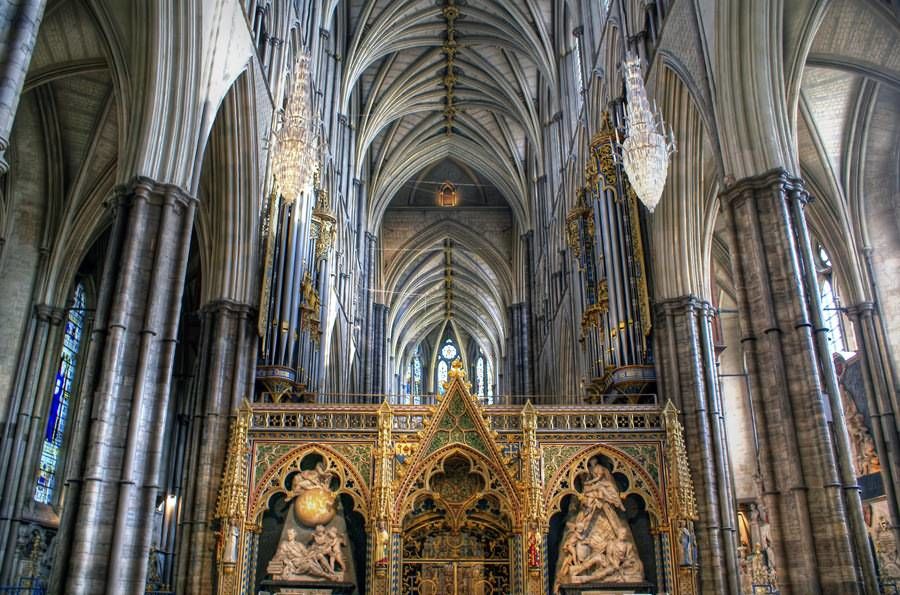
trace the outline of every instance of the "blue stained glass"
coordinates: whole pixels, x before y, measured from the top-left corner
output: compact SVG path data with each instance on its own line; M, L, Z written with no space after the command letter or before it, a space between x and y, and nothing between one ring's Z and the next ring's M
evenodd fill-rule
M47 415L47 422L40 460L40 468L34 495L36 501L49 504L52 500L56 486L60 452L64 440L66 422L75 379L78 350L80 346L84 324L85 290L83 284L78 284L75 289L73 304L66 321L62 349L50 404Z

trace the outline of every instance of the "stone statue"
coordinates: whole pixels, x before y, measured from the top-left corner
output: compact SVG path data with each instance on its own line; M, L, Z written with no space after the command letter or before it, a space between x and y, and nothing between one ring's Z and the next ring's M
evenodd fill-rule
M344 563L342 547L346 544L335 528L327 530L320 524L313 534L311 543L305 545L297 540L297 531L293 528L288 529L285 536L279 544L276 552L267 567L267 571L275 580L323 580L342 581L344 577Z
M319 462L314 469L304 470L294 476L291 486L292 491L295 493L305 490L317 489L329 490L331 481L334 475L331 471L327 471L324 463Z
M851 395L842 390L842 402L844 410L846 425L850 439L856 474L859 477L880 471L880 465L874 442L864 419Z
M880 575L884 578L895 579L900 579L900 555L897 544L894 538L893 532L886 518L881 515L878 525L875 530L874 540L876 555L878 563Z
M556 583L557 593L561 584L570 583L633 583L644 581L643 565L637 553L630 529L619 513L625 509L612 473L595 458L588 462L588 476L578 497L578 510L574 517L567 522L561 547Z
M681 565L686 566L692 566L697 564L696 547L693 535L687 526L682 526L680 531L679 538L681 546Z

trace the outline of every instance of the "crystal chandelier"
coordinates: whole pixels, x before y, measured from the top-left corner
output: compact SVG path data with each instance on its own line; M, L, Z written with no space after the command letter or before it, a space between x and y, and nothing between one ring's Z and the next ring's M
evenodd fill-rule
M310 181L317 155L315 129L312 115L311 102L309 64L309 54L301 53L296 64L290 98L282 120L281 128L276 132L273 165L273 171L277 186L285 201L292 203Z
M626 120L626 138L621 144L622 163L629 180L637 195L651 213L660 201L667 175L668 158L675 149L674 137L671 128L666 138L664 124L658 110L655 115L651 110L643 82L639 58L628 54L623 65L627 97Z

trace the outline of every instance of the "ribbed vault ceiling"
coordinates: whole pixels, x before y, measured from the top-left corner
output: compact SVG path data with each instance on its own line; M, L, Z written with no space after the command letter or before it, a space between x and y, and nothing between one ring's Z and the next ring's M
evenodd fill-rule
M370 210L372 225L376 230L391 198L412 175L436 161L450 156L460 160L490 179L503 193L524 229L530 221L525 162L527 145L540 146L540 124L535 98L539 96L538 82L555 80L555 63L548 33L550 2L502 0L454 1L459 12L448 18L448 0L368 0L353 13L352 36L343 83L344 113L348 110L351 99L358 94L362 104L357 150L360 163L370 162ZM447 43L452 23L453 55L453 121L448 135Z
M556 60L548 31L553 3L539 0L368 0L351 4L350 41L342 82L343 114L359 102L357 162L368 164L369 219L371 228L380 230L388 207L404 203L414 186L428 193L428 174L436 164L452 160L473 174L463 181L487 186L491 194L501 196L509 207L508 219L523 230L530 228L528 156L541 151L541 126L537 98L545 95L549 81L556 81ZM506 309L514 295L510 249L502 249L448 216L443 222L408 239L393 255L385 255L383 285L389 309L388 332L395 364L401 367L412 349L451 318L460 332L476 340L483 349L499 358L506 339Z

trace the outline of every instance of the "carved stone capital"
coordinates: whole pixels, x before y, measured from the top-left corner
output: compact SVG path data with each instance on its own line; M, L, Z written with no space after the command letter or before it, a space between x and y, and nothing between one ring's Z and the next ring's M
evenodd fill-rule
M240 317L247 317L256 309L251 305L227 299L218 299L206 303L200 307L200 315L207 316L212 314L229 315Z
M132 204L136 200L141 200L156 206L166 205L173 206L178 210L184 209L196 205L198 199L179 186L174 184L156 182L150 178L143 176L135 176L129 182L115 186L115 194L108 202L108 206L115 208Z
M699 312L705 316L711 316L715 314L716 310L709 302L693 295L688 295L657 301L654 306L657 316L665 316L677 314L682 312L687 313L695 311Z
M864 301L847 307L846 309L847 313L851 318L868 317L873 315L876 310L876 304L871 301Z
M34 307L34 314L37 319L42 322L48 322L54 325L58 325L64 320L66 312L65 309L45 304L36 304Z
M790 175L784 168L776 168L761 174L741 179L729 186L719 194L720 202L727 208L758 197L764 192L778 195L783 198L794 197L806 203L811 200L802 179Z

